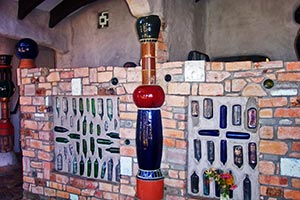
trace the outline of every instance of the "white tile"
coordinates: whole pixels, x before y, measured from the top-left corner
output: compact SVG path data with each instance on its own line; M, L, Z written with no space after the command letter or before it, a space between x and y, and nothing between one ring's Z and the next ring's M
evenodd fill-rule
M82 83L80 78L74 78L73 80L72 78L72 84L71 82L72 86L72 95L82 95Z
M120 164L121 172L120 170L121 175L132 176L132 158L130 157L120 157Z
M281 158L280 162L281 164L281 175L291 176L294 177L299 177L300 179L300 159L286 158Z
M185 81L190 82L204 82L205 80L205 61L203 60L199 61L185 61L184 67L184 71Z

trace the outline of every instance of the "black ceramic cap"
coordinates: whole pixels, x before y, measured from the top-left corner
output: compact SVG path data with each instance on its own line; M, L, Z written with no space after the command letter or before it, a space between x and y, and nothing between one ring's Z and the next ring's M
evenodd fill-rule
M156 15L149 15L151 16L146 16L138 18L136 25L137 30L140 42L156 42L158 38L160 29L161 22L158 16Z

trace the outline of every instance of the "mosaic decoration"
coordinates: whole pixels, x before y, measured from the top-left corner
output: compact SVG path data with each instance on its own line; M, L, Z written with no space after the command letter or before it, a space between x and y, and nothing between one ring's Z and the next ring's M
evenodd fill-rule
M206 169L214 168L220 171L231 173L235 179L235 183L238 187L229 194L231 199L249 199L259 194L258 181L258 145L259 137L257 131L258 124L256 99L244 97L209 97L189 96L189 109L188 128L189 132L188 139L189 143L188 150L188 193L193 196L215 198L220 196L220 191L217 184L213 181L208 179L207 175L204 173Z
M105 28L109 26L109 13L106 11L102 12L100 12L98 16L98 29L100 29Z
M157 41L160 28L160 20L158 16L154 15L138 18L136 26L142 48L142 84L135 89L133 93L133 98L134 102L138 108L136 131L136 149L137 153L138 167L136 190L136 198L144 200L163 199L164 187L164 179L160 167L162 155L163 141L163 133L160 107L164 104L165 94L162 88L156 84L155 48L155 42Z
M54 108L54 122L55 144L55 169L58 171L80 176L114 182L120 182L120 158L119 153L120 149L119 142L119 99L115 96L72 97L61 96L53 96Z

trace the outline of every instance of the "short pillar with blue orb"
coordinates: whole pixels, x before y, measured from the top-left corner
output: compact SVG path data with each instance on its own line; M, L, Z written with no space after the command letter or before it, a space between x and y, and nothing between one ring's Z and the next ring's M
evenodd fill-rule
M35 58L38 56L39 50L37 43L32 39L28 38L24 38L20 40L19 40L16 45L15 48L15 52L16 56L20 59L19 68L35 68Z

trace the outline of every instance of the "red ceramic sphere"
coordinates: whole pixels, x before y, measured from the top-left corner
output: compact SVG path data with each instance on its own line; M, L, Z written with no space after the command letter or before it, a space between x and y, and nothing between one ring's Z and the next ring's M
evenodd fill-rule
M163 90L160 86L156 85L142 85L138 87L137 87L134 92L133 95L133 99L137 107L142 108L157 108L162 106L164 102L165 98L165 94Z

